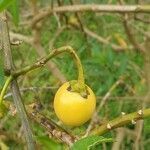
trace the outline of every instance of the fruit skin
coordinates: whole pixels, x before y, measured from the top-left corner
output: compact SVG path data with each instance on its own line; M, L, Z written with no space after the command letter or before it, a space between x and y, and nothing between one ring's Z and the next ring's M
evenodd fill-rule
M60 87L56 93L54 100L54 109L57 116L65 125L74 126L79 126L83 124L88 121L91 117L95 109L96 103L96 99L95 95L91 89L87 86L88 95L87 98L83 98L80 94L76 92L72 92L68 90L69 86L70 86L69 82L66 82Z

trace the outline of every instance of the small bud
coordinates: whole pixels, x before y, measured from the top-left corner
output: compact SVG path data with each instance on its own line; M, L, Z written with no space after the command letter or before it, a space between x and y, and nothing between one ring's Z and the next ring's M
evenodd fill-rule
M140 109L138 112L139 115L142 115L143 113L142 109L141 111Z
M136 121L132 119L131 123L134 125L136 124Z
M109 129L111 129L111 125L108 123L107 125L107 129L111 130Z

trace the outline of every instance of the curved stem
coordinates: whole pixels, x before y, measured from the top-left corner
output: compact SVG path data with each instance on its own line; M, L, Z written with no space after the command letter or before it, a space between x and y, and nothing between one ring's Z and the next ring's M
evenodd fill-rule
M78 56L74 50L73 51L72 47L69 46L68 49L69 50L72 55L73 53L73 57L75 61L78 71L78 83L81 89L84 89L85 85L85 81L84 77L83 68L80 60Z
M61 47L57 49L52 50L47 56L41 59L35 63L24 68L20 70L14 72L11 74L15 77L17 77L21 75L25 74L30 71L38 68L43 66L52 58L59 54L64 53L62 52L67 52L71 54L73 57L75 61L78 71L78 83L81 89L84 89L85 85L83 70L81 62L78 56L72 47L68 46L63 46L65 47Z
M13 78L13 76L9 76L6 81L0 94L0 106L2 104L3 100L3 98L8 87Z

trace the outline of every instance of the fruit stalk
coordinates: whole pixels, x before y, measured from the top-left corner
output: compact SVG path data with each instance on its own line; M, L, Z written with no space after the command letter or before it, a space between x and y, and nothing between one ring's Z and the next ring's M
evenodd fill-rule
M78 80L76 86L77 87L72 86L75 90L76 91L78 87L79 92L81 90L82 92L85 88L84 77L82 65L80 60L78 56L72 47L68 46L63 46L65 47L61 47L57 49L52 50L46 57L44 57L38 61L34 63L31 65L25 67L25 68L18 70L14 72L12 72L12 75L15 77L19 77L17 76L23 75L32 70L42 67L52 58L58 55L59 54L66 52L70 53L71 55L74 59L77 66L78 72Z

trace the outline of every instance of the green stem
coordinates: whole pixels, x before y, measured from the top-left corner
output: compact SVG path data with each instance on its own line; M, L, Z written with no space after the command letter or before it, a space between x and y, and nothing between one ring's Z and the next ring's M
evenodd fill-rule
M6 92L9 85L13 78L13 76L9 76L6 81L4 85L0 94L0 106L2 104L3 100L3 98Z
M80 60L78 56L74 50L73 51L72 47L68 47L70 48L68 49L72 55L75 61L78 71L78 87L80 87L79 91L80 89L83 90L85 89L85 81L84 77L83 68Z
M102 135L107 132L108 132L113 129L123 126L130 123L134 123L132 124L136 123L137 120L143 119L147 117L150 117L150 108L146 109L137 111L139 112L134 112L129 114L118 117L113 120L110 121L102 125L97 128L92 130L91 133L93 135Z
M68 46L65 46L57 49L55 49L52 51L45 57L35 63L20 70L14 72L11 74L15 77L17 77L21 75L25 74L30 71L38 68L43 66L52 58L59 54L64 53L62 52L67 52L71 54L71 57L72 55L74 59L78 70L78 88L79 86L82 91L85 87L85 84L83 70L81 62L78 56L72 47Z

